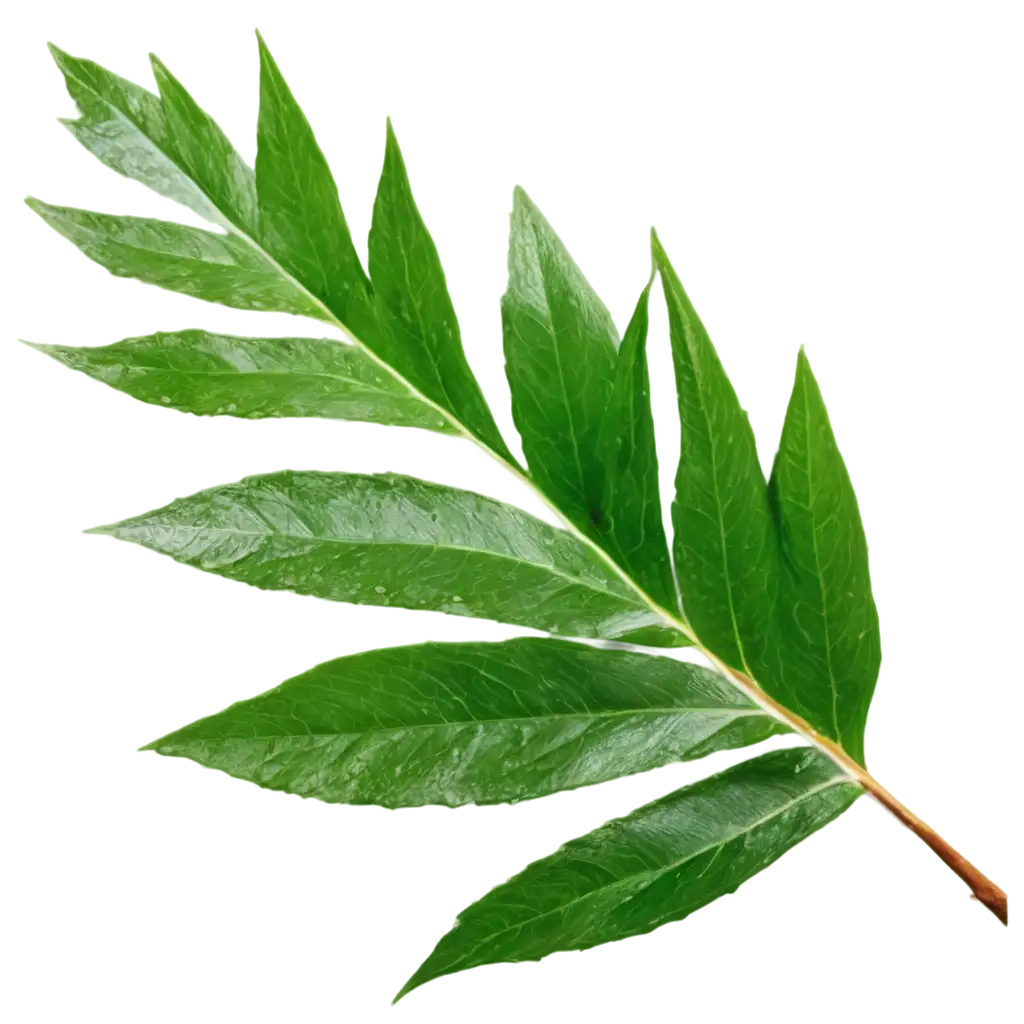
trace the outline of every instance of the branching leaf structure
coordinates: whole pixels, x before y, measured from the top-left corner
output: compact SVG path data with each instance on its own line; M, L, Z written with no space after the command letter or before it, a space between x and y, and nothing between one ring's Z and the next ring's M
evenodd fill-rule
M418 210L390 121L365 270L356 253L331 171L303 114L262 38L256 169L251 169L169 70L153 58L159 96L55 48L53 54L80 113L66 127L99 160L206 218L212 229L27 202L47 223L111 273L240 309L281 311L317 319L331 335L320 339L232 337L192 328L91 348L36 345L45 354L139 400L199 415L357 420L437 431L474 443L535 490L564 524L559 529L492 498L406 476L282 471L219 486L94 531L145 546L190 566L266 589L282 589L338 601L489 618L549 634L499 643L428 644L373 651L333 660L155 741L144 748L197 762L264 787L327 801L393 807L512 803L791 733L806 745L754 757L572 841L471 905L399 993L478 964L531 959L632 936L682 918L736 888L868 793L928 843L1003 922L1006 895L878 783L865 768L864 732L882 655L865 538L854 492L808 359L802 350L772 474L764 479L751 426L709 337L658 238L652 233L652 271L621 339L611 316L546 218L521 188L514 192L502 324L508 381L526 468L510 453L467 362L438 253ZM669 539L663 525L646 353L649 305L656 276L667 304L681 434ZM710 667L681 662L670 648L693 646Z

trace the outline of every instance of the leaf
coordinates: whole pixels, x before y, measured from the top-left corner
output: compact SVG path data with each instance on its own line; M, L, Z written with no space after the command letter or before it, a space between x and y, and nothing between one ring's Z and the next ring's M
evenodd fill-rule
M250 478L178 500L161 509L89 532L108 534L156 550L186 564L265 589L288 590L332 600L430 610L493 619L562 634L677 646L682 638L674 631L661 628L661 620L600 558L574 538L507 504L469 492L391 474L372 476L308 472L285 472Z
M108 215L50 205L29 197L27 204L58 232L78 247L85 255L118 277L129 277L201 299L245 310L269 310L323 318L322 313L305 293L281 276L262 254L237 236L220 234L153 219Z
M879 624L870 584L867 545L854 491L834 437L821 393L802 348L797 361L796 377L769 486L769 494L779 534L782 560L778 608L786 646L785 665L764 679L764 688L863 764L866 717L881 663Z
M656 235L652 232L652 255L662 279L668 312L681 428L681 448L672 513L674 532L673 553L684 613L703 644L730 666L760 677L775 638L774 605L778 561L766 485L758 460L753 433L704 327L691 304Z
M534 863L461 913L457 923L401 990L396 1000L415 988L438 977L485 964L539 959L560 950L578 950L648 932L660 925L683 918L738 887L848 808L862 790L825 756L810 748L795 748L765 754L675 792L562 847L552 855Z
M451 432L451 426L437 412L414 397L359 348L330 339L233 337L195 329L128 339L109 346L96 347L32 346L71 368L80 371L142 401L200 415L229 415L246 418L318 416L331 419L358 420Z
M579 529L594 537L601 514L604 472L599 446L601 424L612 394L619 340L612 318L546 220L522 189L515 189L508 256L508 288L502 299L503 337L514 422L520 434L531 477Z
M198 105L157 58L150 57L161 98L89 61L75 58L51 44L50 49L81 114L80 120L63 122L81 143L108 166L183 204L217 225L253 232L257 222L253 173L210 117Z
M147 745L160 754L184 757L269 788L327 801L396 807L518 801L591 784L762 740L785 729L709 669L665 658L542 639L522 638L500 643L425 644L372 651L327 662L251 700L242 702Z
M604 467L603 495L600 506L601 514L597 527L602 545L629 574L664 608L678 614L678 598L662 518L655 437L646 353L650 281L641 295L618 352L613 389L603 421L600 445Z
M514 463L464 355L459 327L436 248L414 201L405 165L389 119L387 125L385 158L374 206L369 242L369 268L383 332L374 349L439 406L450 411L479 439L509 462Z
M355 250L331 172L309 124L288 87L261 36L257 33L260 55L260 102L257 135L256 181L261 221L259 236L262 246L340 321L353 329L366 327L370 320L371 299L369 283Z

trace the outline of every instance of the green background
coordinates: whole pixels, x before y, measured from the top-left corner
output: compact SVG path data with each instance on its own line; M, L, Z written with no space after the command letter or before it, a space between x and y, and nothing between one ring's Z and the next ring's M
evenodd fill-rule
M616 303L644 269L644 233L653 221L675 220L668 238L724 343L738 385L769 442L793 341L809 336L865 501L887 638L871 761L890 779L968 774L1018 779L1024 711L1017 641L1024 616L1024 335L1024 18L1015 12L866 14L626 11L5 11L0 14L0 184L1 335L47 334L87 343L105 334L210 321L205 309L150 297L77 264L14 208L14 191L30 190L81 203L109 203L118 186L44 125L63 100L37 49L40 38L58 38L134 67L144 46L161 46L243 141L253 137L255 93L247 24L268 26L340 170L355 219L370 181L383 112L394 113L441 244L479 366L489 368L490 316L502 277L501 225L513 174L529 178ZM829 825L735 896L643 940L527 969L489 971L437 987L434 1005L386 1012L388 992L459 902L634 795L625 791L499 815L329 810L225 786L168 764L138 764L126 744L346 645L415 635L440 624L282 600L166 567L76 536L81 524L164 503L208 480L285 465L338 463L461 471L456 457L435 444L338 428L200 426L145 410L97 385L63 379L0 345L2 652L0 1019L14 1021L371 1021L397 1011L435 1019L717 1019L734 1013L857 1020L877 1010L861 1002L746 1008L739 999L910 1000L932 1019L1019 1016L1024 933L995 934L927 855L868 808ZM993 829L1013 809L992 807Z

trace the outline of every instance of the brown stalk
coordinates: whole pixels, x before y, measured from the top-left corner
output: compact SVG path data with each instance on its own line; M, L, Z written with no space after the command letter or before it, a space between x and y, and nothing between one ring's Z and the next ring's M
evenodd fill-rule
M897 798L875 777L846 753L839 744L815 731L806 721L771 698L753 679L722 665L746 689L753 690L761 702L813 743L851 776L892 817L911 833L916 840L960 883L970 892L970 899L994 925L1006 925L1010 923L1009 899L1006 892L990 879L967 852L945 837Z

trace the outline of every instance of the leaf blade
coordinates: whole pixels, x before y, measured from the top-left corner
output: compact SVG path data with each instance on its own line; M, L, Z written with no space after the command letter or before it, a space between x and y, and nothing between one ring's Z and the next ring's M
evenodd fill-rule
M357 255L341 205L335 181L309 123L286 82L261 35L257 32L260 61L260 102L257 129L256 185L260 215L260 242L286 270L298 280L342 322L359 334L371 320L370 284Z
M851 481L834 436L821 392L801 347L792 392L769 485L769 494L780 541L781 569L779 611L785 655L779 671L765 678L765 688L864 764L864 737L867 715L881 663L879 621L871 590L867 543Z
M415 203L404 161L391 122L388 118L384 161L375 198L369 242L369 270L373 285L381 331L369 343L423 393L462 422L470 432L509 463L515 462L498 430L483 395L465 357L458 321L451 301L437 250Z
M299 289L280 275L260 252L235 235L210 232L170 222L144 218L110 215L51 205L30 197L26 202L47 224L75 245L89 258L117 277L127 277L204 300L246 310L270 310L323 319L323 312Z
M678 597L662 517L654 423L651 405L646 349L650 280L642 292L619 349L612 392L602 425L599 443L604 465L604 478L600 520L597 526L602 545L659 605L675 613L679 611Z
M862 790L827 758L811 748L794 748L765 754L667 796L562 847L558 852L533 864L461 913L456 928L447 934L397 995L396 1001L416 987L447 974L490 963L539 959L559 950L582 949L651 931L665 922L679 920L737 887L846 810Z
M147 514L93 530L146 546L192 566L265 589L285 590L351 603L404 607L494 619L566 635L635 641L660 646L679 646L683 641L595 553L572 537L509 505L470 492L395 475L364 476L338 473L282 472L207 490Z
M599 449L600 426L611 396L619 338L611 317L543 215L521 188L514 191L508 261L508 288L502 299L502 322L507 375L512 395L512 411L532 478L584 533L595 536L594 516L599 515L603 484L603 467Z
M661 277L668 310L681 430L681 448L672 513L674 530L673 553L684 613L703 643L727 664L760 678L767 666L774 668L772 646L775 640L775 589L777 582L777 554L764 477L759 464L753 433L704 327L689 300L656 234L652 232L652 254Z
M371 651L327 662L259 696L178 730L146 747L164 755L185 757L258 785L331 802L379 804L388 807L482 804L530 799L757 742L783 730L780 724L741 696L711 670L667 658L544 639L522 638L499 643L425 644Z
M415 427L450 433L451 425L434 410L414 397L358 348L331 339L295 338L253 338L222 335L201 330L187 330L127 339L109 346L85 347L30 345L57 361L144 402L198 415L227 415L251 419L270 417L317 417Z

